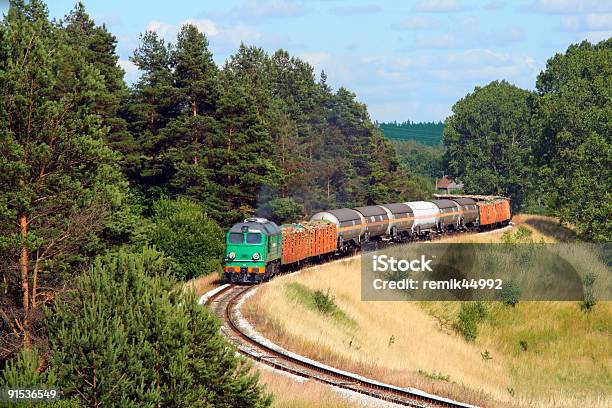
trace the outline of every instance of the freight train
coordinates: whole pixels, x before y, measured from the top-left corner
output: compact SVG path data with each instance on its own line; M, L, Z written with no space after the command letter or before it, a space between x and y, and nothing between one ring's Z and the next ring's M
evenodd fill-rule
M232 226L226 235L225 276L229 282L256 283L267 280L285 269L296 268L308 261L325 259L359 250L363 244L372 241L405 242L430 239L433 235L453 233L460 231L491 229L507 225L511 219L510 200L505 197L465 195L445 195L431 201L417 201L330 210L316 213L306 222L278 226L273 222L263 218L249 218Z

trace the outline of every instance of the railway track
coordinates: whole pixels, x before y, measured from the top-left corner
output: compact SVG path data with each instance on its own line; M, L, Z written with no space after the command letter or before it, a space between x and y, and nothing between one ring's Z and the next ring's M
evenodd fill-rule
M222 321L222 332L241 354L279 370L302 377L379 399L386 402L404 406L417 407L472 407L471 405L462 403L414 389L408 388L403 388L379 382L333 368L297 355L292 355L269 344L265 344L261 341L246 333L237 317L240 299L256 287L252 286L241 286L228 284L205 296L202 303L210 306L214 312Z

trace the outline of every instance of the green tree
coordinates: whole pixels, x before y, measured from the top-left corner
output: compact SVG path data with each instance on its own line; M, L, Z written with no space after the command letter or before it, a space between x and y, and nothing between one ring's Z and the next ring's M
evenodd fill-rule
M110 405L131 406L230 407L264 407L270 405L270 397L265 394L250 366L225 341L219 331L219 324L212 312L198 304L193 293L186 294L175 289L176 283L167 276L171 273L159 252L145 248L142 253L133 254L121 252L103 257L96 262L90 272L77 281L75 290L60 297L47 313L49 337L54 349L52 368L66 397L73 397L90 406Z
M218 101L217 114L219 118L220 137L218 143L226 149L222 161L216 162L215 180L217 184L223 186L226 205L233 210L229 215L230 220L235 221L253 213L257 207L257 195L262 186L274 186L278 184L278 172L273 154L272 140L263 118L258 111L258 98L263 91L252 89L253 85L247 76L242 76L231 67L246 56L240 55L230 58L221 76L222 92Z
M169 180L168 190L174 195L186 195L200 200L210 215L217 220L222 220L227 209L222 198L221 190L212 180L211 164L219 158L215 139L218 138L217 122L214 116L219 95L218 69L212 58L212 54L208 49L208 41L205 35L200 33L194 25L184 25L178 35L177 43L172 53L173 78L175 102L180 108L177 117L172 119L162 132L163 139L160 143L161 154L170 164L173 170Z
M535 104L535 114L539 137L536 149L541 179L551 200L551 205L562 221L573 224L579 232L589 239L605 241L612 239L612 109L612 38L595 45L585 42L570 46L565 54L558 54L548 60L546 69L538 76L536 85L539 96Z
M136 160L136 154L138 147L131 133L127 131L127 121L119 115L120 105L127 96L127 89L123 80L124 72L118 65L119 56L116 51L117 38L109 32L104 25L98 27L87 13L82 2L78 2L73 9L64 19L63 26L67 34L68 44L72 47L79 47L86 62L94 67L102 75L107 92L99 92L94 108L100 117L103 126L107 128L106 140L113 149L122 153L123 157L121 161L122 166L127 168L129 164Z
M185 198L179 198L175 200L161 199L155 202L153 206L153 226L148 233L151 243L174 259L177 265L174 273L177 278L185 280L202 275L219 272L221 271L221 262L224 251L224 237L223 230L211 219L207 216L202 206L196 202Z
M46 6L38 0L26 3L14 0L0 26L0 101L0 180L0 251L7 264L2 267L6 296L18 310L13 317L20 322L24 345L29 348L32 335L31 322L38 319L39 304L53 295L53 289L63 284L73 272L77 263L85 261L88 248L98 240L98 234L104 229L107 215L123 202L127 186L116 164L117 155L104 144L105 130L97 113L98 97L107 95L103 78L95 67L87 62L80 48L70 46L66 32L48 21ZM3 320L3 325L13 332L12 325Z
M531 158L532 136L530 125L530 110L528 102L530 93L504 81L494 81L484 87L476 87L474 91L456 103L452 108L453 114L447 118L444 130L443 140L446 147L445 160L448 171L463 182L467 193L488 194L510 196L514 207L519 209L529 189L533 166Z
M162 149L164 137L162 131L171 119L176 117L178 108L172 84L171 46L158 36L155 32L148 31L140 36L140 44L130 59L143 73L130 94L124 108L123 114L129 125L129 129L140 148L136 155L137 161L128 165L133 171L128 173L135 184L146 192L151 188L163 186L173 169L160 153Z

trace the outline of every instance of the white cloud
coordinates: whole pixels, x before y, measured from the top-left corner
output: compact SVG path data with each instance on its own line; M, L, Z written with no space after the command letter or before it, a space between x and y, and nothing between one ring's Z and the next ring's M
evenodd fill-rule
M219 37L220 37L229 41L234 44L238 44L242 42L252 45L254 41L259 39L262 37L262 33L246 25L243 24L239 24L231 28L220 30Z
M200 31L204 33L209 37L215 36L219 34L219 30L217 26L213 21L206 19L194 20L188 19L181 24L185 25L189 24L195 26Z
M312 53L305 53L300 55L299 57L304 60L310 64L314 66L318 66L325 62L327 62L330 60L330 56L328 53L322 52L316 52Z
M591 14L567 16L561 19L561 27L567 31L589 31L608 30L612 29L612 13L610 14Z
M609 30L605 31L589 31L581 33L582 37L586 39L592 43L597 43L612 37L612 30Z
M420 12L448 12L461 11L462 7L458 0L423 0L414 6L414 10Z
M149 31L153 31L160 35L161 37L165 37L172 34L176 35L176 31L177 27L166 23L154 20L147 25L146 30Z
M137 73L138 71L138 67L133 63L129 60L125 59L121 59L118 61L118 65L124 70L126 74L130 74Z
M527 8L529 9L546 13L592 13L612 11L612 1L608 0L536 0Z
M147 30L156 32L167 41L176 42L176 36L182 26L189 24L196 26L199 31L203 32L209 37L214 39L216 44L222 46L229 45L234 46L243 42L251 45L255 41L261 39L262 33L249 26L243 24L239 24L229 27L222 27L211 20L207 19L200 19L196 20L188 19L177 25L169 24L155 20L150 22L147 26Z
M125 74L125 78L126 82L130 84L136 82L140 76L140 72L137 66L128 59L119 59L117 64L124 70Z
M456 36L449 33L446 33L438 35L417 35L415 39L415 46L422 48L454 48L460 46L460 40Z
M412 16L401 21L397 22L392 25L393 28L401 29L414 30L418 30L431 29L439 27L439 23L426 16Z

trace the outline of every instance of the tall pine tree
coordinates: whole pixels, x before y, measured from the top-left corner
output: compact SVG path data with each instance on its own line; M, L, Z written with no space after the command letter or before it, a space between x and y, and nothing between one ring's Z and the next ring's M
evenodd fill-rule
M39 316L39 304L53 297L53 289L61 285L70 277L71 265L83 260L88 245L96 241L98 232L103 229L107 213L121 202L126 188L116 164L117 156L104 143L105 132L97 111L98 98L107 94L104 79L95 67L88 63L80 48L70 46L66 32L48 21L46 6L37 0L26 3L12 0L8 13L0 24L0 155L0 251L9 262L3 266L5 292L17 309L11 321L1 323L17 335L15 320L23 334L23 344L29 348Z

